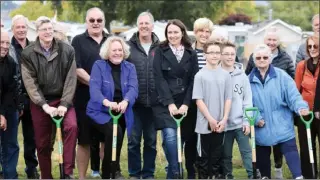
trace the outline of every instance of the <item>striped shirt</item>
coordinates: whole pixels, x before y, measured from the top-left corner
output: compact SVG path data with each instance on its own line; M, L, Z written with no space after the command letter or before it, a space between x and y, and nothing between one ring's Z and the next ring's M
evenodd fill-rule
M206 64L206 60L204 55L204 51L200 49L195 48L195 50L197 54L198 63L199 69L202 69Z

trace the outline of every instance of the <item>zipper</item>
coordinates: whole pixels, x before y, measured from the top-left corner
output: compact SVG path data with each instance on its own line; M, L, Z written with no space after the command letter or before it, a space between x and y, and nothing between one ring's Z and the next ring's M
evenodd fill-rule
M146 80L147 84L147 103L146 103L148 107L149 105L149 58L148 60L149 56L149 55L151 47L150 47L149 51L147 55L147 82Z

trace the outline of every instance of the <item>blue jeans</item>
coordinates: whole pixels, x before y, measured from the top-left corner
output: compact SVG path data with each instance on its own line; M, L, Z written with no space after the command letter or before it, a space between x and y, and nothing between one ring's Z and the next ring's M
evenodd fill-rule
M0 130L0 134L1 140L0 139L1 157L1 163L4 179L17 179L18 175L16 169L18 161L19 153L19 148L17 136L18 134L18 126L19 122L18 117L18 112L14 110L9 110L5 112L5 117L7 121L7 127L6 131Z
M224 150L223 161L223 175L228 177L226 178L230 179L234 179L232 172L233 171L232 166L232 157L234 140L236 140L238 144L243 163L248 175L248 178L251 178L253 174L252 165L252 152L251 147L249 143L249 136L245 135L242 128L238 129L231 130L225 132Z
M173 128L166 128L162 129L162 138L163 142L162 144L165 155L168 162L167 175L166 179L174 179L178 177L179 173L178 155L177 146L177 130Z
M137 107L133 108L134 114L134 123L131 135L128 138L128 168L130 177L154 178L155 165L156 153L157 155L156 146L156 138L157 134L154 125L152 109L143 107ZM141 144L142 134L144 139L143 154L143 168L141 168Z

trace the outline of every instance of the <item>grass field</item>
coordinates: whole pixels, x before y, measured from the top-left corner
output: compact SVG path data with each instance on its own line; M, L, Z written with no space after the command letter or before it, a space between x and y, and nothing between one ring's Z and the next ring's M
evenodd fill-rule
M167 164L162 148L161 144L162 142L160 137L160 133L158 132L157 150L156 167L155 178L160 179L164 179L166 178L165 167ZM236 142L233 151L233 166L234 170L233 172L236 179L247 179L247 175L245 170L242 165L242 162L238 147ZM19 134L18 139L19 137L20 152L19 161L17 169L18 170L19 178L23 178L23 179L27 178L25 173L24 171L25 165L23 155L23 138L21 129L21 125L20 124L19 130ZM121 167L123 175L127 178L128 178L127 163L127 139L125 138L122 150L121 157ZM52 155L52 167L53 177L57 179L59 178L58 155L57 151L55 151ZM291 178L291 174L284 160L283 172L285 178ZM78 176L78 172L77 167L74 171L74 175L76 179ZM88 178L90 178L89 174L91 171L89 167L88 174ZM57 150L57 143L55 143L55 150Z

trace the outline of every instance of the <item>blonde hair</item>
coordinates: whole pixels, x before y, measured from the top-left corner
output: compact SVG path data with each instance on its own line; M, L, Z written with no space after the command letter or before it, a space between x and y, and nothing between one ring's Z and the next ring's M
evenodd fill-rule
M263 52L267 52L269 57L269 61L271 61L271 49L265 44L260 44L256 46L253 52L253 57L255 62L255 58L258 53Z
M107 59L109 58L109 53L110 47L112 42L118 41L122 46L124 55L124 59L127 59L130 55L130 48L126 43L123 38L116 36L112 36L108 38L103 44L100 49L100 53L99 54L101 58L106 60Z
M208 28L210 31L211 33L214 29L214 26L212 21L209 19L205 17L203 18L198 18L194 23L193 29L195 33L196 32L199 31L197 30Z
M51 23L52 25L53 26L54 26L50 18L49 18L45 16L40 16L40 18L39 16L35 22L36 30L38 31L41 26L46 23Z
M11 24L11 29L13 29L15 25L16 21L21 19L25 21L25 25L27 26L28 22L28 18L25 17L25 16L18 14L19 15L15 15L12 19Z

